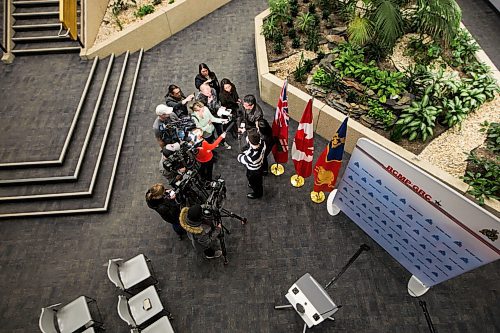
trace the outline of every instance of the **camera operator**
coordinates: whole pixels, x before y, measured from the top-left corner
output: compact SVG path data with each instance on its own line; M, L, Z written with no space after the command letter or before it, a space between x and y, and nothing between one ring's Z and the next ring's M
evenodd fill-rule
M156 107L156 113L157 117L154 122L153 126L154 134L161 148L165 147L165 145L175 143L173 142L178 142L177 133L166 125L174 122L180 120L173 112L173 108L168 106L161 104Z
M182 228L179 221L180 209L180 205L176 201L176 196L174 190L166 189L163 184L157 183L150 188L147 192L145 197L148 207L154 210L162 217L164 221L171 224L173 229L179 237L180 241L185 234L186 236L186 231Z
M222 226L219 224L215 226L209 221L203 218L203 208L198 204L191 207L185 207L181 209L179 220L180 220L180 224L187 232L188 238L191 239L193 246L196 250L203 251L203 253L207 259L219 258L222 254L219 242L217 238L221 231Z
M162 150L162 159L161 157L159 168L162 175L167 178L168 181L171 182L176 179L177 176L184 173L186 170L182 165L178 166L173 166L166 168L165 164L169 157L176 153L180 148L180 144L176 142L177 143L169 144L165 145Z

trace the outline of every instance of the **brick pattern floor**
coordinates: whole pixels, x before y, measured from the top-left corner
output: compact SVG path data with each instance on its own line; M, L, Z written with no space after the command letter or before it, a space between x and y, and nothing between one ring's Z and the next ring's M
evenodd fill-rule
M330 290L333 299L344 306L337 314L335 322L328 322L315 328L314 332L428 332L427 324L417 301L407 294L406 285L410 274L342 214L334 218L329 216L324 205L315 205L309 201L311 178L302 189L294 189L288 184L294 166L288 162L284 176L265 178L265 194L263 200L251 201L246 199L247 186L243 168L235 163L236 150L221 150L215 174L220 173L228 185L226 207L247 217L250 223L243 227L233 220L225 222L232 232L227 238L230 264L224 268L221 261L207 261L194 254L189 242L177 240L172 230L144 204L144 193L148 187L161 179L157 171L159 151L152 135L153 109L162 101L168 84L177 83L187 94L194 90L194 79L198 63L205 62L216 72L219 78L228 77L234 81L241 95L258 92L255 62L253 18L268 6L264 0L235 0L147 52L143 64L115 185L110 212L106 214L55 218L9 220L0 222L0 333L36 332L40 307L59 302L67 302L82 294L97 298L108 332L129 332L116 313L117 292L107 278L105 264L109 258L129 258L142 252L152 259L162 291L160 296L164 304L175 316L174 327L178 332L301 332L301 319L293 312L273 310L273 305L285 303L284 294L291 284L306 271L322 283L329 281L363 242L373 249L362 255ZM80 62L76 55L18 58L12 66L0 66L1 99L16 108L26 110L42 104L48 107L36 108L45 118L62 116L47 105L57 100L71 111L79 98L78 84L85 80L90 63ZM437 332L498 332L500 328L499 312L500 267L498 261L436 286L424 296ZM15 158L12 146L27 148L23 140L5 142L19 133L1 127L2 157ZM72 91L62 97L46 87L56 86L69 72L76 76L81 72L83 77L67 83ZM31 85L54 60L58 65L45 75L46 86ZM30 117L15 118L16 128L31 129ZM32 139L44 147L52 144L47 134L39 133ZM274 106L262 104L267 120L272 119ZM317 139L315 145L317 157L327 141ZM59 132L59 122L54 121L52 133ZM291 121L291 136L298 123ZM9 121L3 121L1 126L13 126ZM6 109L1 107L2 121ZM35 102L27 96L37 96ZM234 149L238 145L230 139Z

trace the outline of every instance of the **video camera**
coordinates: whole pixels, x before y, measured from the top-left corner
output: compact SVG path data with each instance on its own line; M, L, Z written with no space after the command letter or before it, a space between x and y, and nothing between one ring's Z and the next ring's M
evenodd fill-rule
M209 183L209 187L210 193L207 198L205 203L202 205L203 211L203 215L206 217L210 217L216 215L220 215L220 211L223 205L223 203L226 198L226 190L225 179L219 178Z
M198 152L197 147L201 144L199 143L191 144L184 141L180 143L180 149L172 152L163 162L163 168L169 173L177 174L179 169L184 168L191 170L198 170L200 165L196 160L196 155Z
M196 126L193 120L189 117L184 117L178 120L160 124L159 130L160 130L161 139L167 144L177 142L186 141L189 137L189 132L195 128Z

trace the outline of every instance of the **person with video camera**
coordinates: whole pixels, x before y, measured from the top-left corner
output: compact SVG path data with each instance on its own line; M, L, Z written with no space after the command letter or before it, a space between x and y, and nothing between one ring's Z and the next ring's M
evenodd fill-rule
M173 108L169 107L164 104L159 104L156 108L155 112L157 116L153 124L153 128L155 137L158 143L161 148L165 147L165 145L174 143L178 141L177 133L171 128L167 125L179 120L175 113L173 113Z
M208 221L204 219L202 206L197 204L190 207L186 207L182 208L179 218L180 224L187 232L187 236L191 240L195 250L202 251L206 259L211 259L220 257L222 253L218 239L222 226L221 224L213 225L212 221Z
M183 235L186 235L186 231L181 226L179 221L180 211L180 205L176 201L176 196L175 191L165 188L163 184L157 183L152 186L147 192L145 197L148 207L154 210L162 217L164 221L171 224L173 229L182 241Z

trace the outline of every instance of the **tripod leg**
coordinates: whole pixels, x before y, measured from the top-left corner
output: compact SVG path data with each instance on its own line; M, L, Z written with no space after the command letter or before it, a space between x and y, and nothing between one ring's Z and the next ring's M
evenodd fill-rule
M307 330L307 324L304 324L303 331L303 333L305 333Z
M284 309L293 308L293 306L291 305L276 305L275 304L274 309L279 309L277 310Z
M336 320L332 317L328 317L325 319L328 319L332 321L334 321Z

